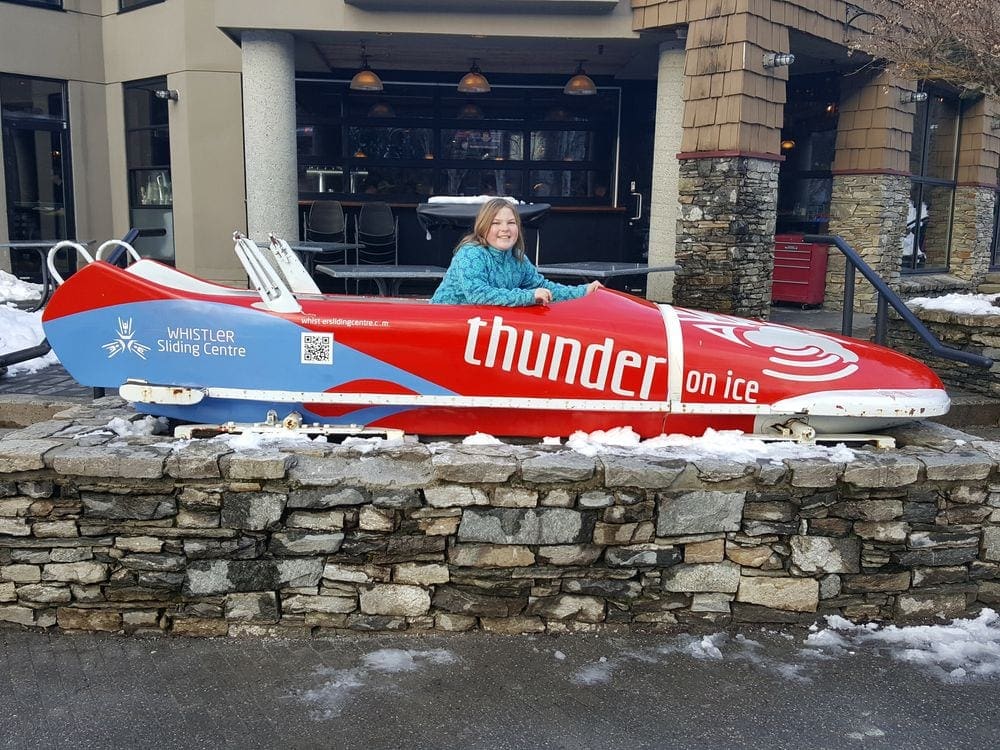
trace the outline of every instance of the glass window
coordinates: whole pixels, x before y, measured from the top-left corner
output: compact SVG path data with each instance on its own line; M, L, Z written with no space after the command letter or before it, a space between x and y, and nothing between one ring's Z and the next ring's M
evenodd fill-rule
M442 169L435 190L436 194L459 196L498 195L515 196L524 195L522 180L522 174L519 170L478 168Z
M550 183L544 198L558 204L611 205L613 196L612 173L617 135L619 92L605 89L586 101L564 95L559 87L495 86L491 93L473 97L456 94L453 83L403 84L385 81L382 93L350 92L346 81L302 80L297 82L297 138L300 196L307 201L329 192L342 199L372 194L404 201L420 201L431 195L499 194L531 198L531 185L543 180Z
M149 5L158 4L164 2L164 0L119 0L119 11L127 11Z
M903 271L941 271L947 269L950 261L953 204L955 196L958 143L961 121L961 105L958 99L944 95L931 89L927 100L916 104L910 162L912 177L907 219L907 231L901 243L901 261Z
M156 92L167 90L167 81L164 77L125 84L123 90L125 121L126 158L131 225L142 231L134 246L141 255L172 263L174 258L172 202L172 182L170 165L169 100L159 97Z
M64 120L65 106L65 85L59 81L10 75L0 77L0 104L3 116L17 117L22 116L37 118L49 118L60 121Z
M393 160L407 160L422 159L429 154L433 156L433 130L426 128L386 127L370 126L352 126L347 128L347 142L346 146L348 154L358 158L369 158Z
M518 131L492 129L447 129L442 131L442 150L441 157L447 159L500 160L510 159L519 160L523 158L523 134Z
M13 240L57 240L75 237L70 149L69 123L65 116L65 82L0 74L0 110L2 114L2 144L7 212L8 239ZM32 251L11 251L11 270L19 277L38 281L41 276L40 258ZM75 258L66 254L57 259L57 265L65 275L75 267Z
M784 158L779 167L777 233L796 232L824 233L828 229L830 203L832 191L832 164L834 158L839 117L840 77L826 74L806 74L791 78L787 86L788 103L784 113L784 122L781 133L781 153Z
M59 9L63 7L63 0L4 0L4 1L16 4L28 5L48 8Z
M957 99L947 99L943 96L931 95L926 101L917 103L914 119L914 130L910 155L910 170L913 175L948 180L954 180L959 119L959 103Z

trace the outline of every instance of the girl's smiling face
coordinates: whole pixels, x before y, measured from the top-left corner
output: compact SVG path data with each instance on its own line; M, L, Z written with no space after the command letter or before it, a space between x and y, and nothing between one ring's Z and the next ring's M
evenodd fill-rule
M518 230L515 215L511 208L506 207L500 209L494 217L487 233L486 238L489 245L495 249L508 251L515 246L518 236Z

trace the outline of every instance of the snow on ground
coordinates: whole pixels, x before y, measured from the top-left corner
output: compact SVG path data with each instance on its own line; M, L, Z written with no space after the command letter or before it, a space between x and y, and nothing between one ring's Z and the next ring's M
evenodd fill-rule
M993 304L1000 294L965 294L953 293L937 297L919 297L908 300L907 305L912 308L921 308L927 310L941 310L960 314L975 315L1000 315L1000 309Z
M35 300L40 299L42 286L23 281L7 272L0 270L0 353L6 354L38 345L44 338L41 323L41 312L33 313L21 310L11 303ZM8 366L8 374L31 373L58 362L55 354L51 351L43 357Z
M45 338L41 323L41 312L28 312L17 308L9 304L0 304L0 353L6 354L38 345ZM8 366L8 374L32 373L58 362L56 355L51 351L41 357Z
M23 302L37 300L41 297L42 285L24 281L5 271L0 270L0 302Z
M816 629L806 640L806 645L832 651L857 649L869 645L886 650L896 660L917 665L927 669L940 679L949 682L960 682L967 679L1000 675L1000 616L992 609L986 608L974 619L955 619L951 623L925 626L900 626L857 625L841 617L828 616L826 630Z
M344 669L323 668L315 673L322 681L317 687L295 692L294 698L311 705L314 718L327 719L337 716L354 693L374 683L381 688L392 685L392 680L388 675L412 672L428 667L453 664L458 658L448 649L415 650L386 648L362 655L358 666Z
M576 685L592 686L610 682L617 671L627 674L629 662L658 663L666 656L682 655L699 660L746 662L789 681L806 683L831 660L851 657L864 649L872 649L892 659L926 670L940 681L948 683L962 683L997 677L1000 673L1000 615L986 607L976 618L956 619L947 624L900 626L895 625L857 624L838 616L826 616L826 626L814 625L804 641L804 647L789 651L788 646L776 650L742 634L682 635L669 638L656 647L623 650L620 654L573 666L572 649L557 652L556 658L574 668L569 680ZM795 640L792 634L776 631L766 631L768 635Z

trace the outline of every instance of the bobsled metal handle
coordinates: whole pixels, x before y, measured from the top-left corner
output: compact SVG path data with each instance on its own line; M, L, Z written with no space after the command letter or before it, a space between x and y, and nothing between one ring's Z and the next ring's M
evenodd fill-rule
M124 241L116 239L110 239L101 245L96 251L95 256L95 260L104 260L103 253L106 248L120 247L124 249L125 253L131 258L133 262L139 261L141 257L137 252L132 245Z
M66 247L74 248L78 255L82 256L88 264L93 262L94 258L89 253L83 245L68 240L64 240L56 244L49 250L46 263L50 274L57 286L62 284L64 280L55 268L54 261L58 251Z

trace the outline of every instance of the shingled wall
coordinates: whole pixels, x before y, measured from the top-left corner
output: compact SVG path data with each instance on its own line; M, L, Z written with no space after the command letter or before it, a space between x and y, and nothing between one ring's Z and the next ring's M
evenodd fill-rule
M431 446L415 443L371 450L320 443L240 451L218 441L188 442L159 437L120 438L103 428L121 409L108 399L0 438L0 622L28 627L185 635L302 635L349 631L482 629L507 633L668 629L703 622L812 622L819 614L836 613L855 619L927 619L961 614L1000 601L1000 446L928 426L896 431L904 449L892 452L861 451L848 463L812 458L752 462L656 458L631 454L588 456L552 446Z

